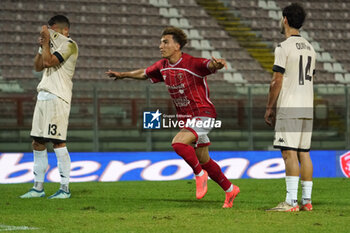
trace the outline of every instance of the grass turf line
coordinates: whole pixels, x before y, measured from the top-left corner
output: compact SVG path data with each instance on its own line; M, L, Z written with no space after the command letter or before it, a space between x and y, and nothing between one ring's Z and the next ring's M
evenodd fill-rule
M102 183L101 182L71 183L72 198L65 200L50 200L46 198L32 199L20 199L19 196L31 188L32 184L0 184L0 224L5 225L36 227L41 229L35 230L27 230L22 232L202 232L318 232L350 232L350 180L345 178L324 179L314 179L313 198L314 211L310 212L284 213L266 213L265 209L273 207L285 199L285 184L284 179L267 180L241 179L232 181L240 187L241 191L235 201L232 209L222 209L225 195L218 185L210 180L208 184L208 194L201 200L196 200L195 195L195 184L194 180L155 182L142 181ZM57 191L59 184L47 183L45 189L47 197Z

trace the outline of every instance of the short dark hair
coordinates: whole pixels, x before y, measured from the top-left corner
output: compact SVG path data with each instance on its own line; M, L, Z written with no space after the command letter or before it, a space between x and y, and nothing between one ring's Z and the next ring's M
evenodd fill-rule
M182 29L176 27L170 26L164 29L162 33L162 36L167 35L172 35L175 42L177 42L180 46L181 49L186 45L187 41L187 36Z
M289 26L296 29L300 29L302 26L304 22L306 15L306 14L303 8L300 4L296 3L292 3L292 4L284 8L282 13L283 17L286 17L288 21Z
M69 20L66 16L62 15L56 15L54 16L48 21L48 25L51 26L55 24L61 24L65 26L66 27L70 28L70 24Z

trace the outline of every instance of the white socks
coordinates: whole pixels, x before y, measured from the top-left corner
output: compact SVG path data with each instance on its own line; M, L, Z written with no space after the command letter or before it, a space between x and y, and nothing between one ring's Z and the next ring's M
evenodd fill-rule
M199 174L195 174L195 176L200 176L204 175L204 173L203 168Z
M299 177L295 176L286 176L285 181L286 179L286 186L287 190L286 201L289 204L296 207L297 203L298 185ZM304 205L308 203L311 203L311 198L313 182L311 181L305 181L301 180L302 192L302 205Z
M39 191L43 190L43 185L45 177L45 173L48 166L48 158L47 151L46 149L42 151L39 151L33 150L34 164L33 172L34 174L34 186L33 188Z
M285 177L286 183L286 191L287 189L286 199L285 201L290 205L295 206L298 204L297 201L298 187L299 177L297 176L287 176Z
M311 181L305 181L301 180L302 192L302 205L304 205L308 203L311 203L311 198L313 182Z
M61 185L60 189L65 190L63 191L69 192L69 181L71 166L71 162L70 157L68 152L67 147L61 147L63 148L58 148L54 149L57 159L57 163L59 171L61 178Z
M233 184L230 184L232 185L228 188L230 189L225 190L225 192L229 192L233 191Z

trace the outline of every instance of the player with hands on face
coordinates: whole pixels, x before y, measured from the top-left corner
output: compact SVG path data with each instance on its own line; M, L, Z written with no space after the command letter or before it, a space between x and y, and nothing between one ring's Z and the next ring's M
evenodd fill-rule
M32 121L32 129L30 134L33 139L32 145L34 160L34 166L33 170L34 176L34 187L20 197L22 198L33 198L45 196L44 187L45 174L48 167L48 158L46 145L48 142L53 143L54 151L56 155L58 168L61 179L59 190L48 198L53 199L57 198L62 199L70 198L71 194L69 187L69 180L71 165L70 155L66 146L66 140L69 115L71 106L72 90L73 85L72 81L78 56L78 46L69 36L70 23L67 17L61 15L57 15L48 20L48 25L43 25L40 32L39 43L39 48L34 60L34 67L36 71L43 71L42 79L37 87L38 94Z

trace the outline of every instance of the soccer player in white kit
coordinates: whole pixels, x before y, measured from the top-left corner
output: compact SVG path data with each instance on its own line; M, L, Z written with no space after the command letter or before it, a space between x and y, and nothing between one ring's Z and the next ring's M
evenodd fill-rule
M300 36L299 30L303 24L306 15L304 9L298 4L291 4L283 9L283 17L281 20L281 32L285 35L286 39L275 48L275 60L273 68L273 78L271 82L265 116L265 122L271 126L275 126L275 132L274 147L281 149L283 160L284 158L286 173L286 186L287 192L286 199L275 207L266 211L279 211L290 212L302 210L308 211L312 210L311 200L313 168L309 153L310 149L311 141L313 117L313 78L315 70L315 60L316 54L312 46L307 40ZM302 198L301 207L299 208L297 198L299 178L300 173L302 192Z
M71 166L70 157L66 145L66 139L71 102L73 85L72 81L78 56L78 45L69 36L70 23L67 17L60 15L56 15L48 21L48 26L44 25L41 30L39 41L40 46L34 62L35 71L43 71L42 79L37 88L38 94L32 122L32 129L30 134L33 139L32 143L34 159L34 186L20 198L27 198L44 197L45 194L43 185L46 171L48 167L48 158L46 146L46 142L52 142L56 157L61 180L60 188L56 193L49 197L49 199L61 198L60 199L70 198L71 194L69 188L69 178Z

